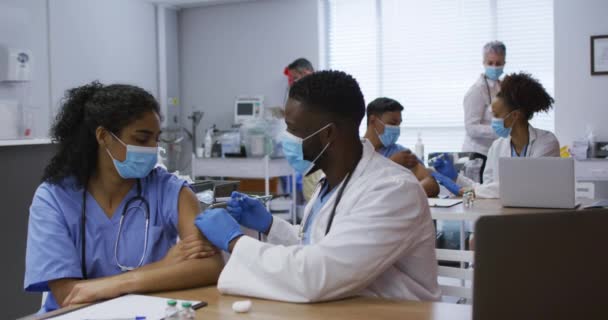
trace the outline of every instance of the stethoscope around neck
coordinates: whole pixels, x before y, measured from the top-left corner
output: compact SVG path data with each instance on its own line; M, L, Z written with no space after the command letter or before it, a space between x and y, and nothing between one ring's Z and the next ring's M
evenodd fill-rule
M114 256L115 262L122 272L130 271L142 266L147 252L150 217L150 209L148 201L142 196L142 191L140 179L137 179L137 195L128 200L125 204L123 208L119 224L119 226L114 248ZM132 203L139 200L145 206L145 225L144 246L142 254L137 266L132 266L134 267L123 265L118 258L118 247L122 233L123 223ZM86 262L86 201L87 189L85 185L83 192L81 219L82 220L81 229L81 267L83 279L87 279ZM141 205L137 207L133 209L141 209Z
M326 228L325 235L329 233L335 216L337 207L342 197L344 191L346 187L349 182L352 175L351 173L347 173L347 175L343 183L338 191L332 210L329 217L328 223ZM318 197L323 196L320 194L322 187L326 182L326 178L322 178L317 185ZM304 230L303 230L305 226L307 221L302 221L300 228L300 239L303 239L303 234ZM306 220L308 220L308 216ZM318 189L321 188L321 190Z

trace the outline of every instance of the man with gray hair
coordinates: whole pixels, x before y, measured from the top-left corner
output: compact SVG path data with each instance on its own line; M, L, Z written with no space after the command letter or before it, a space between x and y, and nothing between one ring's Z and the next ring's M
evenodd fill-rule
M290 87L293 83L297 81L303 77L314 72L314 69L310 61L305 58L298 58L291 63L285 68L284 73L288 78L288 83Z
M502 75L506 56L506 47L501 41L492 41L485 44L483 48L483 65L485 70L465 95L463 103L464 111L464 119L466 132L465 139L462 150L464 152L476 152L482 155L487 155L488 150L492 143L497 137L491 126L491 104L500 88L500 76Z

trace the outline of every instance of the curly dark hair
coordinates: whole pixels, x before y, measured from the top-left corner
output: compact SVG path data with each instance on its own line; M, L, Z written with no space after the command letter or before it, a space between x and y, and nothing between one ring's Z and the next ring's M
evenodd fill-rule
M95 81L94 82L66 91L61 108L50 131L51 138L57 145L57 151L46 168L42 180L54 184L60 183L64 178L73 176L76 180L76 187L85 186L97 165L98 145L95 134L96 129L101 126L118 136L122 129L148 112L154 112L160 116L160 108L158 103L150 93L136 86L120 84L108 85L107 86Z
M365 112L365 105L363 95L357 82L353 77L341 71L328 70L313 73L294 83L289 92L289 98L302 102L306 107L317 112L330 114L336 123L339 123L346 119L353 121L358 129Z
M552 107L554 100L547 92L540 82L529 74L523 72L506 75L500 86L500 91L496 96L503 99L509 108L513 110L517 109L525 113L528 120L532 119L534 114L540 112L548 112Z

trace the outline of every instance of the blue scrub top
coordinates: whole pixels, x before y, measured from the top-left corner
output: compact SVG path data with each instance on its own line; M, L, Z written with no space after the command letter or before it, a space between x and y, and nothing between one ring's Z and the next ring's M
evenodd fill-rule
M410 149L405 147L398 144L393 144L392 146L386 147L382 146L381 148L376 151L385 157L389 158L395 154L402 151L411 151ZM418 162L424 165L424 163L418 157Z
M75 187L75 178L67 178L58 184L42 183L36 191L30 210L26 254L26 265L24 287L26 291L34 292L49 291L48 281L64 278L82 278L81 265L81 229L82 189ZM141 179L142 195L150 204L150 223L147 250L143 264L153 263L163 258L176 241L178 234L177 226L178 218L178 201L181 188L187 185L186 181L180 179L161 168L156 168L145 178ZM87 192L86 211L86 268L89 279L111 276L122 272L115 262L114 248L121 216L126 202L137 194L137 183L132 188L114 213L110 220L91 194ZM118 259L124 266L137 266L144 249L145 221L144 210L129 209L125 218L118 248ZM47 312L59 308L53 296L50 292L40 312ZM128 207L135 208L140 207L140 201L135 201Z
M318 213L325 204L332 194L336 191L337 187L334 187L330 192L326 194L327 189L328 185L327 183L323 183L322 189L320 192L320 196L317 197L315 202L312 207L304 226L304 232L302 241L304 245L309 245L311 241L311 226Z
M387 147L383 146L376 151L384 156L384 157L389 158L396 153L403 151L409 151L411 150L407 148L398 144L394 144Z

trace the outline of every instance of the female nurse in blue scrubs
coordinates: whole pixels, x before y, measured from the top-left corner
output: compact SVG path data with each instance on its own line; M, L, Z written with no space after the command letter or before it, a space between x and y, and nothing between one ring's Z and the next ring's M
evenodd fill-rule
M30 210L26 256L25 290L37 292L50 291L41 311L46 312L64 306L110 298L124 294L170 290L207 285L216 283L223 264L222 258L200 233L193 222L200 210L197 198L184 181L160 168L155 168L160 127L159 105L151 95L142 89L127 85L105 85L94 83L67 91L62 108L50 132L56 143L57 151L44 172L43 182L36 191ZM176 244L178 236L183 240Z

